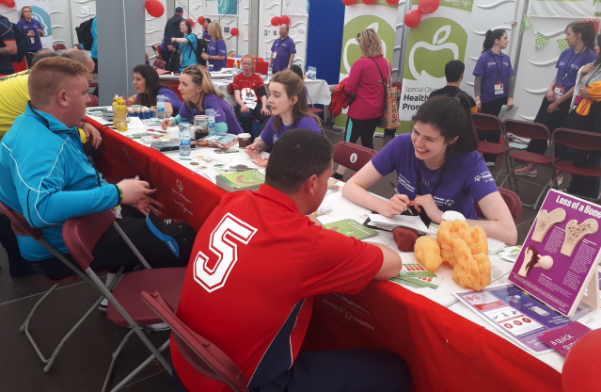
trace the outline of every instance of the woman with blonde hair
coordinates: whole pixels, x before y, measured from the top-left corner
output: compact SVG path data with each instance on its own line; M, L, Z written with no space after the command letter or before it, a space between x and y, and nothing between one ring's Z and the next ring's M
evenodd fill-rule
M268 100L271 107L272 117L266 124L260 136L247 149L250 155L255 159L255 163L261 166L266 166L266 160L261 159L258 153L265 150L269 147L273 146L281 135L290 130L299 128L309 129L318 133L323 134L321 130L321 124L319 118L308 110L307 102L303 80L294 72L289 68L274 75L272 81L269 85L270 96Z
M384 57L382 48L381 39L376 31L372 29L366 29L356 37L363 57L356 61L352 67L344 88L347 94L356 96L350 107L348 113L351 132L349 142L356 143L361 136L361 144L365 147L373 149L373 137L378 122L382 119L384 108L384 98L389 76L391 72L391 66L388 60ZM342 179L346 168L339 166L335 178Z
M208 52L202 54L203 59L208 60L213 66L213 71L219 71L223 68L227 68L227 48L223 36L221 26L216 22L211 22L208 27L208 31L211 37L209 41Z
M196 115L205 115L208 108L212 108L215 112L215 132L222 133L238 134L243 132L229 103L223 99L224 95L213 85L209 72L203 68L197 65L193 65L184 69L179 77L180 83L178 90L179 90L184 101L180 108L179 114L175 117L163 120L162 125L163 129L181 123L183 120L192 121Z

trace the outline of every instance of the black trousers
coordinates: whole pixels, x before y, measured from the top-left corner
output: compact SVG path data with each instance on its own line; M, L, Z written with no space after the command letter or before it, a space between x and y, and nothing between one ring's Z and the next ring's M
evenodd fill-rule
M493 115L498 116L501 110L502 106L507 104L508 97L504 97L492 101L486 102L482 102L481 107L481 113ZM499 143L501 135L500 131L490 130L478 130L478 140L490 142L495 143ZM484 154L483 157L486 162L495 162L498 155L490 154Z
M123 219L116 220L118 224L153 268L185 266L189 260L194 242L195 236L194 230L185 222L177 223L179 227L174 231L168 234L176 240L180 248L180 257L176 257L165 243L154 235L147 226L146 217L133 208L126 206L122 209ZM95 270L117 268L123 265L128 266L133 266L139 263L138 259L113 227L111 226L100 239L93 251L94 260L90 266ZM59 280L75 274L64 263L57 258L54 257L36 262L30 262L32 268L35 272L54 280ZM70 254L64 255L77 266Z
M377 125L381 119L381 116L376 118L363 120L351 118L352 124L352 130L350 138L350 142L356 143L360 136L362 146L372 149L374 148L373 143L373 137Z
M174 51L166 50L161 50L161 59L164 60L168 65L170 59L173 52Z
M560 104L555 112L551 113L547 113L547 108L552 102L548 101L545 95L542 102L534 122L537 123L544 124L552 133L554 129L564 126L569 110L571 100L564 101ZM531 140L527 148L527 151L539 154L544 154L547 148L547 140Z
M293 366L268 384L252 390L251 392L303 392L307 391L316 392L404 392L408 390L411 384L411 375L408 366L404 360L391 352L383 350L351 349L347 350L339 350L308 352L300 351ZM182 383L174 369L173 370L175 392L184 392L188 391Z

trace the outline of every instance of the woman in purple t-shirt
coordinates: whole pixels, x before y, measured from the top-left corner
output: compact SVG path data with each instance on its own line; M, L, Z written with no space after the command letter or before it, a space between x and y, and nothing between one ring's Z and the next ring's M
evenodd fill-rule
M443 211L452 210L463 213L469 224L481 226L488 236L512 245L517 242L517 229L510 212L498 190L493 178L484 161L477 151L478 141L472 122L469 98L465 93L459 93L456 97L440 96L429 99L421 106L413 117L414 126L411 134L400 135L388 144L354 176L347 182L342 191L342 195L353 202L388 217L402 213L414 206L425 221L441 223ZM396 194L387 202L366 191L380 179L396 170L397 174ZM474 202L478 204L486 220L477 220Z
M542 102L534 122L544 124L551 132L556 128L564 126L566 118L569 113L571 99L573 94L579 68L596 60L596 54L594 50L595 44L595 31L593 21L588 22L573 22L568 25L565 31L567 41L569 48L563 51L556 64L557 72L556 76L551 83ZM531 140L526 151L544 155L547 147L547 140ZM537 177L536 164L530 164L513 172L518 176ZM562 176L558 174L557 181L559 186L563 181Z
M44 35L44 31L40 22L32 17L33 13L31 7L25 6L21 9L20 19L17 24L26 32L28 37L31 41L26 58L28 66L29 68L31 66L31 62L33 55L42 49L41 37L45 36Z
M176 93L169 86L160 85L160 80L157 72L151 65L138 65L133 70L133 83L138 93L127 99L126 106L137 105L142 105L146 107L157 107L158 96L162 95L165 100L165 111L167 116L174 116L178 114L182 103Z
M253 158L255 163L260 166L267 166L267 160L260 157L260 152L265 150L269 147L274 145L278 138L288 131L297 128L309 129L314 131L323 135L319 118L308 109L303 80L294 72L290 68L275 74L269 86L270 96L268 100L271 107L272 117L266 124L260 136L250 145L246 149L247 153Z

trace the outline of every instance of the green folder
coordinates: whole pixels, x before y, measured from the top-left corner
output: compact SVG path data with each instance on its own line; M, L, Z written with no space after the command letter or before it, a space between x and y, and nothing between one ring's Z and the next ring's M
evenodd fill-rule
M374 236L378 234L378 232L367 227L356 221L352 219L348 219L334 222L324 225L325 228L336 231L347 236L356 238L360 240L366 238Z

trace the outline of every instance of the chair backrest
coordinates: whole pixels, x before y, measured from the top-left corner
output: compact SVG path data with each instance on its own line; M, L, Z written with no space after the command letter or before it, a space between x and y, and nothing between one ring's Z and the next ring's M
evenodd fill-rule
M151 45L151 47L153 50L156 56L159 56L158 48L157 45Z
M173 310L157 291L151 294L144 291L141 294L142 300L148 304L172 329L176 343L182 355L191 366L200 373L215 380L223 382L227 384L236 391L247 392L248 378L232 360L221 350L215 345L191 329L181 320L177 316Z
M542 124L524 121L508 119L503 122L503 125L507 134L511 133L516 136L531 139L542 140L546 140L550 139L550 132L548 128Z
M334 162L344 166L354 171L358 171L374 157L377 153L376 151L356 144L345 141L337 143L334 147Z
M514 192L508 189L502 188L498 188L501 195L507 205L509 209L513 219L516 225L518 224L522 214L523 208L522 202L519 196ZM485 218L477 202L474 200L474 204L478 217Z
M166 62L163 60L159 59L155 59L153 63L153 66L157 69L165 69L166 65Z
M23 215L4 204L5 203L0 202L0 208L8 217L11 221L11 225L14 232L20 235L25 236L30 236L39 241L43 233L41 229L31 227Z
M90 264L94 259L92 252L95 246L99 240L116 219L112 209L98 213L84 216L67 220L63 227L63 238L72 256L84 271Z
M84 50L84 48L78 43L79 44L75 44L75 48L79 50Z
M597 133L565 128L558 128L553 131L552 138L554 143L565 145L577 149L589 151L601 150L601 134Z
M472 113L472 118L474 127L477 130L496 130L503 131L503 124L500 119L496 116L488 114L480 113Z
M65 45L61 43L57 44L55 44L53 45L53 49L56 51L65 50L67 49Z
M234 95L234 90L233 83L229 83L227 86L227 90L228 94L233 95Z

